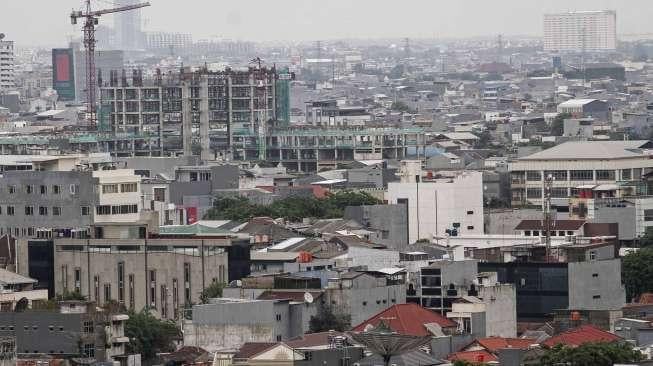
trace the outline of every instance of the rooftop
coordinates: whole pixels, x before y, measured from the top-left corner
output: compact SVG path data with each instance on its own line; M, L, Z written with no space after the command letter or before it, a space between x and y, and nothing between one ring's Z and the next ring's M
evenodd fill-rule
M397 304L375 315L352 329L353 331L360 332L365 331L368 326L377 326L379 322L383 321L394 331L400 334L418 336L428 336L432 335L425 326L429 324L436 324L443 328L457 327L457 323L421 306L411 303L406 304Z
M590 325L586 325L561 333L550 338L543 342L543 345L550 347L560 344L573 347L577 347L586 343L607 342L614 342L620 340L621 338L613 334Z
M628 158L643 157L644 155L640 149L646 148L650 141L644 140L633 140L629 141L570 141L540 152L518 159L518 161L555 160L607 160Z

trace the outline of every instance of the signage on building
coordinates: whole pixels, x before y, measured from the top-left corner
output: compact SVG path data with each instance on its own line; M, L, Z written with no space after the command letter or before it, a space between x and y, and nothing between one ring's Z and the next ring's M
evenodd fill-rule
M74 73L73 50L69 48L64 49L53 49L52 52L53 78L53 89L57 91L59 101L70 101L75 100L75 84Z

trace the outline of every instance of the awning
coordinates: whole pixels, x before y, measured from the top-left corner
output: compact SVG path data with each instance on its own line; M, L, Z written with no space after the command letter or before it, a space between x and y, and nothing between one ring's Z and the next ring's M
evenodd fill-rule
M600 185L593 189L596 191L613 191L618 189L619 188L618 185L614 184L604 184Z
M575 188L578 189L594 189L595 186L596 188L596 185L582 185Z

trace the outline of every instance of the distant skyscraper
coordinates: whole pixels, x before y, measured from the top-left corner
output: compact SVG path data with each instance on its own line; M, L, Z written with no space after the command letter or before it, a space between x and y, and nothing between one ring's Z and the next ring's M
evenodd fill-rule
M4 34L0 33L0 91L7 90L15 88L14 69L14 42L12 41L4 40Z
M141 17L141 9L137 9L114 14L114 23L116 47L119 49L128 51L142 49L144 41L144 35L141 26L142 22ZM115 7L119 7L137 4L143 2L140 0L114 0Z
M544 50L549 51L607 51L616 49L616 11L604 10L606 11L583 11L553 14L546 14L544 17Z

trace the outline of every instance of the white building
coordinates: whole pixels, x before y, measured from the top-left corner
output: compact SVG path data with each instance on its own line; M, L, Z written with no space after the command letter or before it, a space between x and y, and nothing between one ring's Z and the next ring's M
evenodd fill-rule
M427 239L443 236L453 232L458 235L482 234L484 222L483 205L483 185L481 172L454 172L453 176L445 178L422 178L421 173L415 176L409 172L413 169L405 169L407 176L399 183L389 183L386 198L389 204L408 204L409 243L413 243L420 239Z
M544 178L550 175L555 179L552 184L552 206L568 206L570 197L578 197L583 190L588 189L609 192L617 184L639 181L645 175L653 171L652 146L649 141L585 141L567 142L554 147L519 159L509 164L511 174L512 206L529 204L542 206Z
M138 221L140 217L141 208L141 176L134 174L133 169L120 169L116 170L93 171L93 177L99 179L98 186L98 203L95 209L95 223L132 223Z
M591 51L604 51L615 50L617 41L616 32L616 11L604 10L606 11L584 11L550 14L545 14L544 19L544 51L580 51L584 49Z
M14 41L9 41L3 40L4 35L0 34L0 91L5 90L12 89L15 87L14 60Z

